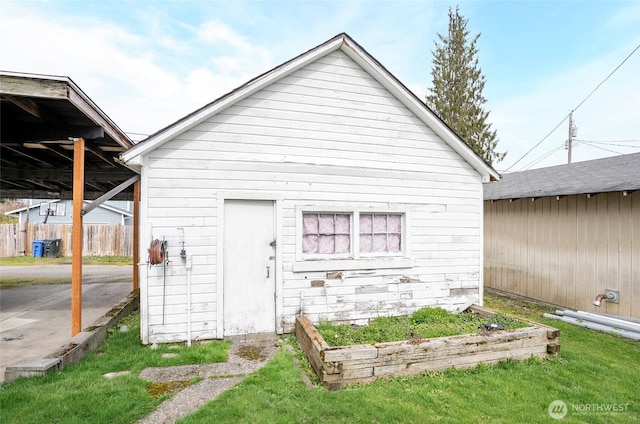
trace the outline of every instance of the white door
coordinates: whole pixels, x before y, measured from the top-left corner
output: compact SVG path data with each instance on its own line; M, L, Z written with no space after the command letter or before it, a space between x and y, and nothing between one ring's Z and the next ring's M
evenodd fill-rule
M224 336L269 332L275 332L275 242L274 201L232 200L226 200L224 211L223 276L224 322Z

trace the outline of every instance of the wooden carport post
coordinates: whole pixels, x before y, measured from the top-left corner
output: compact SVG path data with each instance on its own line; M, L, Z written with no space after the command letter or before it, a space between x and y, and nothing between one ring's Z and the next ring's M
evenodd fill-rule
M85 141L83 138L74 139L73 176L73 212L72 235L72 297L71 314L72 318L71 329L71 337L77 335L81 330L82 302L82 261L83 239L83 213L82 213L84 197L84 175Z
M139 261L139 212L140 190L140 180L138 180L134 183L133 192L133 261L133 290L137 290L139 287L139 269L138 265Z

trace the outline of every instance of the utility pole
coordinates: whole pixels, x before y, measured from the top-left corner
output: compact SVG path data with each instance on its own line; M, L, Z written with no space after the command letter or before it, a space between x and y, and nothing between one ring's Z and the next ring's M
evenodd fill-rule
M577 129L574 125L573 116L573 111L571 111L569 117L569 121L568 138L566 147L568 151L568 164L572 163L572 141L575 136L577 136Z

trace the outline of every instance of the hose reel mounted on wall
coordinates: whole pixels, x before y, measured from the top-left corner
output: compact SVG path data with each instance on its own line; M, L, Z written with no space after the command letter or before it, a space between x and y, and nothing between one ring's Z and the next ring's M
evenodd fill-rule
M148 250L149 258L148 265L155 265L162 264L163 272L162 295L162 325L166 324L165 323L165 319L166 313L165 314L166 304L166 268L168 260L167 259L167 243L165 240L161 241L155 238L151 243Z
M151 243L148 250L149 258L149 264L154 265L161 264L165 262L167 255L167 242L163 240L163 241L157 240L159 239L154 239Z

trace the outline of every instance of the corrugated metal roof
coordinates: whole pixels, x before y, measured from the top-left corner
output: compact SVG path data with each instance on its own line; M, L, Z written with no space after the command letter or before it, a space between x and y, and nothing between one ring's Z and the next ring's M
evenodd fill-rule
M640 153L635 153L606 158L506 174L502 174L502 181L484 184L484 200L512 199L528 197L538 197L581 194L590 194L640 189Z

